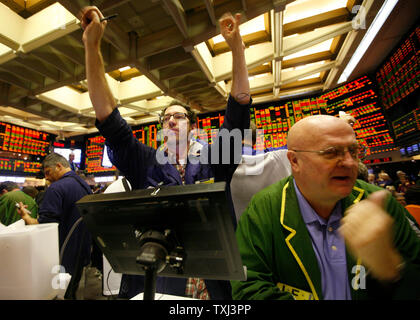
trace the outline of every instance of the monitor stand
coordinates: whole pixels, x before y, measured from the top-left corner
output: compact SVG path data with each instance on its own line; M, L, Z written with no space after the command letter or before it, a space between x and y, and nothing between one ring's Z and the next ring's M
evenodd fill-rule
M145 189L118 193L87 195L77 202L77 206L89 231L115 271L123 274L136 275L146 275L147 281L143 299L154 299L158 276L181 278L200 278L212 280L245 280L246 278L236 239L231 216L226 196L226 185L224 181L211 184L204 184L162 187L156 190Z
M182 273L186 255L184 250L181 246L177 245L176 237L173 237L174 233L170 230L165 230L164 233L154 230L149 230L139 235L140 243L140 253L136 259L136 263L142 266L145 272L145 283L143 300L154 300L156 288L156 282L157 274L164 270L167 264L178 271L176 273Z

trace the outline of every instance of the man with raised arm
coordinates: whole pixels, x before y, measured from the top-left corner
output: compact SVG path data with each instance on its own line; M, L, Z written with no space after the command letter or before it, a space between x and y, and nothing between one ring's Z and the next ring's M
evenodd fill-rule
M231 147L229 151L231 164L221 164L222 154L217 159L213 157L204 163L198 161L201 154L213 155L207 149L211 147L196 141L187 141L187 136L195 120L194 114L189 107L178 103L172 104L162 112L161 118L165 139L163 147L156 150L139 142L133 135L131 129L120 114L105 77L103 61L100 50L100 45L107 21L99 22L103 15L96 7L85 7L82 12L83 41L85 46L86 72L90 97L97 117L97 127L106 140L111 161L127 178L134 190L162 185L181 185L202 182L213 178L217 181L226 180L228 185L238 162L231 159L240 159L240 155L234 154ZM251 103L249 84L242 39L239 32L240 14L232 15L226 14L219 21L222 34L232 51L233 63L232 89L228 100L223 129L230 131L237 128L241 131L249 127L249 107ZM230 286L221 289L221 282L196 279L181 279L158 277L156 285L156 292L206 299L230 299ZM123 275L120 292L120 296L129 298L143 290L143 277ZM222 282L226 286L228 282Z

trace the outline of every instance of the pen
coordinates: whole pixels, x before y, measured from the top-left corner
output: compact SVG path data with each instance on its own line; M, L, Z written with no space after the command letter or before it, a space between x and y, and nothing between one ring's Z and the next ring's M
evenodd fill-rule
M118 14L115 14L108 16L100 19L100 22L107 21L105 20L110 20L115 18L119 15Z

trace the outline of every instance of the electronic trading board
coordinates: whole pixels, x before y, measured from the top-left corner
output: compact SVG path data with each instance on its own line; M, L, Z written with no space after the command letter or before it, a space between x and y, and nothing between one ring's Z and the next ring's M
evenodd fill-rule
M392 122L392 126L395 134L396 139L402 141L410 139L411 140L416 140L420 141L420 106L411 112L399 118Z
M0 122L0 150L13 152L31 155L41 156L45 156L48 154L49 148L51 141L51 135L47 133L14 125L7 123Z
M16 173L20 175L35 174L41 171L41 164L40 160L48 154L51 143L54 136L48 133L11 124L3 122L0 122L0 151L4 152L2 156L0 156L0 172L10 174L14 174Z
M378 97L374 90L374 85L366 75L332 90L330 90L316 97L290 101L283 103L273 103L269 106L257 107L251 109L251 118L256 124L257 128L264 129L264 148L278 148L286 145L287 133L292 125L304 117L312 115L321 114L338 115L339 111L343 111L348 113L355 117L357 121L354 127L359 143L365 146L369 154L395 150L394 142L391 136L383 113L378 103Z
M388 109L394 106L403 99L419 88L420 84L420 25L411 32L407 38L402 43L385 62L376 73L376 79L378 83L379 93L382 99L382 103L386 109Z
M344 84L336 88L310 98L293 100L285 102L273 102L255 106L251 108L251 120L255 122L257 129L264 129L264 141L257 140L257 148L269 148L273 149L285 147L288 131L296 122L310 115L325 114L336 116L342 111L351 114L357 120L354 127L358 141L367 149L367 155L395 150L395 144L388 127L387 122L381 108L375 86L369 77L365 76ZM200 115L197 118L197 130L194 136L211 144L224 120L224 111ZM95 147L88 139L87 148L87 158L86 167L91 173L116 170L114 168L107 168L101 167L101 160L104 141L102 137L94 137ZM159 146L161 142L158 138L160 128L160 124L151 124L132 131L139 141L155 148Z
M86 138L86 156L85 169L88 174L105 173L112 173L116 170L116 166L108 167L103 167L103 157L105 138L100 135L95 136ZM158 133L161 127L160 124L154 124L146 125L138 127L133 127L133 134L140 142L156 149L160 145L160 141L158 139Z
M222 112L215 113L211 115L201 115L197 116L197 129L200 129L196 131L194 137L204 141L208 143L208 144L212 144L214 138L216 138L218 132L224 121L224 111Z

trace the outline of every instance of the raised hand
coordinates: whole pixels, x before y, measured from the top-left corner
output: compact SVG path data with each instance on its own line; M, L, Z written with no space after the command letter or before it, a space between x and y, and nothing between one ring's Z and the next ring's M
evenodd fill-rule
M245 47L242 40L240 33L239 27L241 18L241 14L237 13L234 18L231 13L225 13L219 20L219 22L221 33L231 49L233 51L237 49L244 49Z
M99 47L100 42L102 38L107 22L106 20L101 22L100 19L104 17L100 11L96 6L88 6L83 8L80 14L81 18L80 19L82 28L84 29L83 38L82 37L85 46L92 46Z
M399 276L399 267L403 262L402 258L393 245L393 231L392 233L393 220L390 215L385 212L384 207L385 198L390 194L384 190L371 194L367 199L363 200L347 209L345 217L341 221L341 226L339 230L345 240L348 247L355 257L361 258L363 264L368 267L374 277L379 280L390 281L397 279Z

